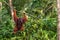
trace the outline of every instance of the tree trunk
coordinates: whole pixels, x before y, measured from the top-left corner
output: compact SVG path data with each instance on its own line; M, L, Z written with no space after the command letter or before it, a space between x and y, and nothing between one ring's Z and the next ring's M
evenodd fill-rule
M57 8L58 18L58 22L57 33L58 31L57 36L57 40L60 40L60 0L57 0Z
M14 15L13 8L12 1L14 0L9 0L10 12L11 10L12 20L13 18L13 13Z

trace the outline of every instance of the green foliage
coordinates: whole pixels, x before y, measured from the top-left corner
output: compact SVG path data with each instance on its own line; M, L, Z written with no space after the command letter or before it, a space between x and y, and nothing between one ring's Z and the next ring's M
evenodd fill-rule
M28 21L26 23L25 25L24 23L25 29L22 33L22 31L18 31L17 34L13 35L15 34L12 34L14 26L14 23L12 19L9 6L3 2L6 1L8 4L8 0L2 0L4 1L0 0L3 4L2 6L2 10L0 12L0 40L57 40L57 14L56 10L57 12L56 7L56 0L13 0L13 3L14 7L17 11L17 14L20 18L23 10L24 11L26 11L28 16L29 16ZM27 10L25 10L25 9L26 9Z

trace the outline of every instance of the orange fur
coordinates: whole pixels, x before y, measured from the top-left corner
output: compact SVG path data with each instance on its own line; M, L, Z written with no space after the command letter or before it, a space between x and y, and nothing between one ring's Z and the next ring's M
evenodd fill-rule
M16 14L16 10L13 10L14 14L13 16L15 23L14 33L15 33L20 30L23 31L24 29L23 24L27 21L27 17L24 12L23 17L24 18L18 18Z

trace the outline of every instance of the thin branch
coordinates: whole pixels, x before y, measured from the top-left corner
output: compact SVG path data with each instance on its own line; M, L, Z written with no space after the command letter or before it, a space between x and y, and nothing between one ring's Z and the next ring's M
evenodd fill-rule
M9 5L6 1L3 1L8 7Z
M53 5L51 6L45 10L46 9L43 9L45 14L49 9L53 7Z

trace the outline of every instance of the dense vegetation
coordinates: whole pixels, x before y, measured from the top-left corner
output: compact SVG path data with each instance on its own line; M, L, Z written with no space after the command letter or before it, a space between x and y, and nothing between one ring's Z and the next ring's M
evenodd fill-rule
M18 15L18 17L21 17L22 16L22 12L23 10L27 12L27 14L29 17L28 21L26 22L26 24L23 25L25 26L25 30L23 32L22 31L18 31L17 34L14 35L14 34L11 33L13 32L13 28L14 28L14 23L11 16L10 9L9 6L7 5L8 4L8 0L0 0L3 4L2 4L2 9L0 10L0 40L57 40L57 12L56 11L58 10L56 9L56 0L13 0L13 5L15 9L17 10L17 15ZM25 10L25 9L27 9ZM6 3L7 3L7 4Z

